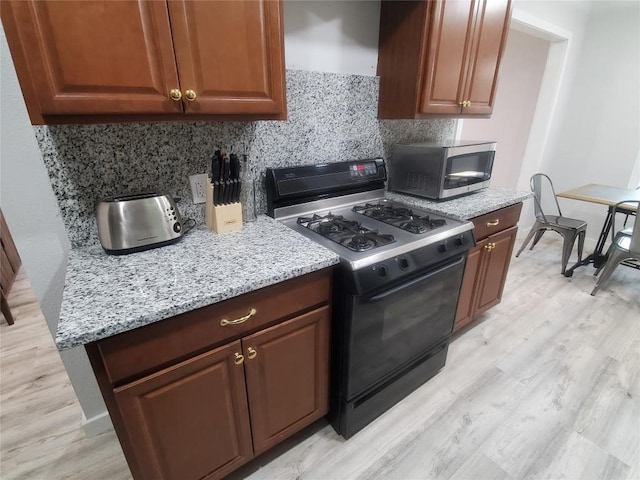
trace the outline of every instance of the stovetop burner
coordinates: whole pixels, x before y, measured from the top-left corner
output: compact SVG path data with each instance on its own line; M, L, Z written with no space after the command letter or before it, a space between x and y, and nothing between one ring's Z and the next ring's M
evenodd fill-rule
M393 243L395 240L392 235L378 233L378 231L366 228L356 221L346 219L340 215L333 215L330 211L327 215L321 215L315 214L311 217L298 217L297 223L355 252L362 252Z
M422 234L446 225L445 219L432 219L427 215L420 216L415 214L412 210L406 207L392 205L382 202L375 204L367 203L363 205L357 205L352 208L353 211L415 234Z

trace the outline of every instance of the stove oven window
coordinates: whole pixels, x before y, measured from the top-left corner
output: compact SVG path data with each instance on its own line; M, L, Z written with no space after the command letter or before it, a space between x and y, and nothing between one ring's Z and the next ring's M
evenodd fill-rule
M385 309L383 315L384 315L382 335L382 341L387 342L402 332L412 331L420 322L424 321L424 302L425 292L415 292L406 296L400 301L394 303L390 303ZM434 294L430 296L431 300L429 309L437 312L440 308L440 294Z

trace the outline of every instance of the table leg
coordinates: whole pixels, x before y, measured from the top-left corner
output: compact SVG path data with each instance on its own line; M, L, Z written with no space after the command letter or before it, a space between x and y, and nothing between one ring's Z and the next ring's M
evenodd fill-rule
M607 256L602 254L608 236L611 229L614 212L614 208L609 206L606 218L599 236L594 252L575 264L571 267L565 270L564 275L566 277L572 277L574 270L579 267L593 263L594 267L598 268L606 262Z

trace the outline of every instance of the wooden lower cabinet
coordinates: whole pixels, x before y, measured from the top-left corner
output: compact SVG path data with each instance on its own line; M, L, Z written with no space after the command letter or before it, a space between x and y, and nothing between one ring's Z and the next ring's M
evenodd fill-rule
M474 297L476 296L475 288L481 263L481 256L485 246L488 241L484 241L478 243L474 248L469 251L459 298L454 327L454 331L469 323L473 318L475 311Z
M517 224L522 204L518 204L474 220L476 235L479 231L485 238L479 240L474 248L469 251L459 299L454 327L454 332L469 324L480 314L498 304L501 300L512 253L517 233ZM487 236L487 226L496 227L495 232Z
M499 303L502 297L510 260L514 245L517 233L517 227L512 227L504 231L494 235L488 238L484 248L481 266L481 277L482 283L478 291L478 299L475 314L480 314Z
M201 479L213 474L223 476L253 457L250 425L243 366L234 364L234 353L241 353L241 343L237 341L120 388L115 389L115 397L125 422L127 432L144 478L167 479Z
M259 454L275 445L292 434L325 415L328 411L329 317L328 306L262 331L243 339L242 344L245 357L245 371L253 440L254 454Z
M250 330L239 335L232 329L228 340L205 351L176 360L171 366L165 366L166 358L158 356L158 370L135 379L114 380L121 357L116 350L116 342L133 359L131 337L142 344L152 341L157 348L175 349L181 340L161 322L144 327L143 336L139 330L124 333L122 341L115 342L113 337L87 345L87 351L134 479L180 480L221 478L256 456L325 415L328 411L329 389L330 271L323 271L240 297L261 311L238 327ZM316 303L294 315L266 325L259 324L275 312L265 312L260 320L265 295L284 296L294 288L298 288L300 294ZM229 317L228 312L233 311L236 298L205 309L212 314L207 330ZM255 329L245 326L252 320L256 320ZM320 284L322 294L313 296Z

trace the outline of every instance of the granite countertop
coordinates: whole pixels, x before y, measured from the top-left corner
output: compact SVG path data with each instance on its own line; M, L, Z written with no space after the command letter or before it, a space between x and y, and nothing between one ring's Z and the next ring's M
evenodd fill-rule
M386 192L385 196L390 199L405 203L411 206L451 216L460 220L469 220L473 218L523 201L528 198L533 197L533 192L495 187L490 187L482 190L449 200L439 201L430 200L397 193Z
M123 256L106 255L99 245L70 251L56 340L57 347L61 350L85 344L215 303L339 263L339 256L267 216L259 216L256 221L245 223L241 231L217 235L205 226L198 226L188 233L176 244Z

